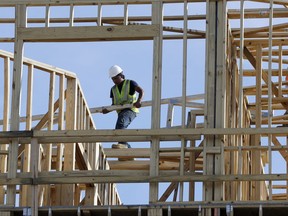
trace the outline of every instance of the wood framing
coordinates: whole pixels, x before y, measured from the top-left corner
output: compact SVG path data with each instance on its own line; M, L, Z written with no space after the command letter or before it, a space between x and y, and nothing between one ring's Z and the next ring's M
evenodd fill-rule
M243 0L152 0L0 0L0 9L13 10L13 15L0 17L0 43L14 45L14 51L0 50L0 74L3 78L3 95L0 99L1 118L0 149L0 215L21 215L30 209L33 216L37 216L41 210L51 216L53 211L65 211L65 215L97 215L142 215L146 216L179 215L232 215L246 215L245 210L251 210L260 215L267 215L270 210L278 215L286 215L288 202L287 189L288 137L288 89L288 48L287 35L288 4L286 0L253 0L256 6L252 8ZM151 101L143 101L142 107L151 107L150 127L143 129L109 130L97 129L93 116L102 112L102 107L89 107L80 80L76 73L24 57L24 48L27 43L72 42L82 43L89 42L139 41L150 40L153 47L152 53ZM182 45L182 56L173 56L182 60L182 66L172 74L181 78L181 96L162 98L163 92L167 84L164 79L165 71L166 40ZM123 205L116 183L147 184L148 202L135 206ZM46 90L42 90L47 105L42 113L35 113L35 106L42 106L34 86L44 73ZM146 148L118 149L103 148L103 143L125 141L147 144ZM193 81L205 73L205 80L202 84L204 92L188 96L187 91L193 89ZM190 42L200 40L206 55L201 60ZM94 10L96 14L79 16L76 12L80 7ZM131 108L131 104L105 107L110 111ZM52 8L65 10L67 16L53 17ZM182 10L174 14L166 13L165 8L172 5ZM142 8L131 16L129 8L145 6L145 16L140 12ZM191 65L191 53L204 70L198 71L199 65ZM40 17L32 17L30 9L43 11ZM116 6L122 9L122 14L115 16L112 12ZM194 8L204 9L202 14L195 13ZM9 30L6 25L13 26L8 35L1 33ZM275 172L275 158L281 172ZM163 113L167 107L167 119L163 119ZM176 113L176 107L180 108L181 115Z

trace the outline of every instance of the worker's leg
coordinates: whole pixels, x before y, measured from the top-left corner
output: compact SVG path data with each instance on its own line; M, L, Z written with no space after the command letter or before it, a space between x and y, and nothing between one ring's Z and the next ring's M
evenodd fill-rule
M129 109L124 109L126 110L122 110L119 114L118 112L118 118L116 124L115 129L126 129L134 119L136 117L136 113L133 111Z
M118 114L118 118L116 124L115 129L126 129L134 119L136 117L136 113L133 111L129 109L125 109L123 110L119 113ZM126 142L121 142L121 144L127 145L128 148L132 147Z

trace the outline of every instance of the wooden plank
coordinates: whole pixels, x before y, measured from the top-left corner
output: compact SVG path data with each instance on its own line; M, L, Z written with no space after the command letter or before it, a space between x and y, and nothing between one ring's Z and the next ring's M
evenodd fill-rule
M280 137L287 136L287 129L285 128L273 128L273 131L269 130L266 128L257 129L251 128L246 128L235 130L233 128L226 130L227 129L222 129L210 130L209 128L209 132L204 135L213 135L213 131L217 133L214 135L224 135L222 134L231 135L245 135L258 134L262 134L262 136L267 136L267 134L277 135L275 136ZM82 139L81 140L77 140L77 136L73 137L64 138L60 136L58 140L56 139L58 138L46 138L42 139L37 136L37 139L41 140L41 143L45 144L46 143L51 143L51 139L52 140L54 140L52 142L67 142L71 143L71 141L76 140L75 142L92 142L96 140L103 140L101 134L97 134L96 138L94 134L91 138L91 135L78 137L78 139ZM1 131L0 135L2 138L0 139L0 143L5 143L9 142L14 138L5 138L5 136L2 136L3 131L2 133ZM30 143L31 139L32 138L27 138L19 136L21 137L17 138L21 143ZM139 140L143 141L152 140L151 136L147 138L147 136L142 136ZM170 140L179 140L179 133L174 136L175 138ZM124 134L123 134L119 137L131 137ZM33 133L27 133L31 135L29 136L36 138L31 134ZM171 139L160 139L163 140L168 141ZM112 139L104 139L104 141L107 141ZM190 139L189 135L186 139ZM246 148L248 148L243 146L242 149ZM129 139L129 141L133 140L134 139ZM11 137L11 134L7 136ZM154 137L158 135L152 135ZM77 131L80 132L81 135L81 131ZM162 136L166 136L168 135L164 135ZM227 148L230 149L231 147ZM226 148L228 147L223 147Z
M75 79L67 79L67 88L66 109L66 129L68 129L72 130L76 129L76 117L77 109L76 105L77 97L77 80ZM76 148L75 143L71 143L69 144L65 144L64 149L64 166L63 171L71 171L75 170L75 156ZM75 187L72 183L68 185L62 185L61 192L61 205L73 205L74 201L74 197Z
M243 73L244 76L254 76L256 75L256 71L254 70L244 70ZM280 70L276 69L272 69L272 76L279 76L280 72ZM287 69L283 69L282 71L282 75L288 75L288 71ZM268 70L263 69L264 74L265 73L268 73ZM278 62L281 63L281 61ZM278 54L280 55L279 52ZM276 81L275 83L277 83Z
M161 171L159 176L154 178L149 176L149 170L143 171L125 170L124 172L112 170L96 170L98 171L57 172L47 173L43 172L39 173L39 177L34 179L33 183L38 184L66 184L79 183L83 184L94 183L103 183L120 182L124 183L139 182L166 182L181 181L188 182L192 180L197 182L208 181L214 182L215 181L264 181L268 180L279 181L286 181L288 174L265 174L253 175L249 174L237 175L201 175L197 174L193 175L188 172L183 176L179 176L179 173L171 170L165 171ZM15 179L7 179L7 175L5 174L0 175L0 184L10 185L23 184L32 184L31 174L27 175L28 174L19 173Z
M266 27L261 27L248 30L247 31L246 29L244 33L245 37L250 34L261 32L267 32L269 30L269 26L264 26ZM288 24L286 23L282 23L280 24L274 25L272 26L274 31L281 29L286 29L288 26ZM241 33L239 32L234 32L233 34L235 37L239 35Z
M10 108L9 103L11 95L10 94L10 72L11 74L10 67L10 59L9 57L5 57L4 60L4 91L3 112L3 131L8 131L9 127L9 112Z
M265 18L269 18L269 12L267 8L245 8L245 13L244 18L247 19L251 19L258 18L262 19ZM273 11L273 17L276 18L284 18L288 16L288 13L286 9L284 8L274 8ZM228 12L228 18L231 19L240 19L240 13L238 9L229 9Z
M19 123L20 123L19 119L20 109L21 82L22 73L23 51L24 50L23 45L23 40L20 39L18 34L16 32L15 38L16 38L14 46L15 54L15 58L13 70L12 96L11 115L11 125L10 130L14 131L18 131L20 127ZM9 151L8 174L8 178L16 178L17 168L18 146L18 140L16 139L12 141L9 147ZM26 5L18 5L15 12L16 22L16 27L26 27ZM7 191L7 204L11 205L15 205L16 191L15 186L8 186Z
M248 38L250 39L245 39L244 44L245 46L250 47L252 46L253 47L257 45L258 44L262 44L263 47L269 47L269 42L267 38ZM282 44L287 46L288 45L288 41L283 38L274 38L272 39L273 43L273 46L277 46ZM234 43L235 45L239 46L240 42L239 39L235 38Z
M228 79L227 75L226 66L227 57L228 53L227 48L228 41L227 34L227 27L228 23L226 10L227 10L227 1L220 1L217 5L215 12L217 13L217 19L220 21L217 26L216 31L216 39L217 47L215 52L216 58L216 63L217 67L215 68L216 84L215 100L214 104L215 108L215 124L214 122L216 128L227 128L227 111L226 113L227 105L227 92L226 79ZM211 163L214 165L214 174L217 175L225 174L224 165L225 164L223 151L219 151L214 153L214 162ZM224 183L214 183L214 200L221 200L225 199L223 193ZM215 137L214 147L217 147L221 149L223 145L227 145L227 143L223 143L223 139L226 140L226 138L220 137Z
M50 75L49 90L49 96L48 111L47 116L48 130L52 130L53 129L54 109L55 109L54 104L55 84L55 73L51 73ZM42 164L42 169L45 171L51 171L52 155L52 144L50 143L51 144L44 145L43 148L45 155L44 159L42 160L43 166ZM50 185L45 185L44 188L44 192L45 190L43 201L44 205L51 205L52 201L53 202L51 198L51 190Z
M64 128L64 115L65 99L66 95L64 87L65 83L65 77L63 74L59 76L59 97L58 102L59 100L58 111L58 130L63 130ZM64 144L58 141L57 144L56 163L56 171L62 171L63 167L62 168L63 164L64 148ZM61 185L56 185L55 188L55 197L54 199L55 205L60 205L61 201ZM56 105L55 103L54 108Z
M46 5L45 10L45 27L49 27L50 25L50 6L48 5ZM28 20L27 21L29 24Z
M59 112L58 119L58 130L63 130L64 128L64 106L65 98L64 81L64 75L61 75L59 79L59 104L58 108ZM63 144L62 143L58 143L57 146L57 166L56 170L61 172L62 168L63 148ZM55 108L55 105L54 106Z
M8 57L4 58L4 88L3 115L3 131L8 131L9 129L9 115L10 103L9 103L11 95L10 94L10 59L11 58ZM2 173L6 173L7 171L7 155L0 155L0 172ZM5 190L3 186L0 186L0 204L4 204L5 196ZM4 144L0 146L0 150L3 151L8 151L8 144Z
M169 105L168 103L167 117L166 126L167 128L171 128L173 124L173 117L174 109L174 105L170 103Z
M215 7L215 2L209 2L209 5L207 5L207 23L206 46L206 60L205 64L206 66L205 73L206 91L205 116L205 128L212 128L215 126L214 117L213 117L215 105L214 103L215 89L216 88L215 83L215 70L214 66L216 65L215 61L216 57L215 56L215 52L208 52L208 50L216 50L215 43L216 45L215 39L216 35L215 34L216 29L214 24L212 20L216 20ZM203 174L208 175L213 173L213 166L212 162L214 159L214 155L206 155L206 151L209 145L213 145L213 141L212 137L204 138L204 144L203 157L204 161L203 168ZM204 198L205 201L213 201L213 190L214 190L212 182L205 182L203 185L203 190L205 191ZM209 212L205 212L205 214L210 215Z
M189 153L189 170L191 173L195 173L196 169L196 161L200 154L197 152L194 151ZM189 182L189 201L195 201L195 183L196 182L193 181ZM191 112L189 112L189 117L187 121L188 121L188 127L195 128L196 126L196 114L194 114ZM195 140L190 140L190 147L192 148L196 146L196 144ZM201 143L200 144L201 146Z
M129 157L144 158L149 158L150 156L150 152L149 148L141 148L121 149L117 149L117 150L109 148L105 148L104 151L105 154L107 158L115 158L129 156ZM179 160L180 156L180 149L178 148L168 149L172 151L164 151L162 148L158 151L160 151L159 155L160 159L178 158ZM189 158L190 155L190 148L186 148L185 151L185 157L188 158ZM197 152L202 150L198 150L196 148L192 150L191 151L192 152L194 151Z
M262 66L262 46L258 44L257 48L256 67L256 92L257 90L256 97L256 125L255 123L256 128L261 128L262 119L261 100L262 94L261 96L262 88ZM252 154L252 174L260 174L261 172L261 165L260 167L261 161L261 152L259 151L253 151ZM260 186L260 182L252 182L252 200L259 200L261 196ZM261 136L259 135L254 135L256 136L251 136L251 141L252 141L251 145L254 145L259 146L260 144Z
M70 4L70 11L69 22L69 26L72 27L74 26L74 5L72 4Z
M267 38L267 34L269 33L266 32L255 32L257 33L253 33L246 35L246 39L263 38L261 39L265 38L265 39ZM284 30L279 30L279 32L273 32L271 33L273 38L284 39L284 41L286 37L287 38L288 33L284 32L282 31Z
M178 136L178 140L180 140L181 136L190 135L247 135L254 134L269 135L267 134L283 135L287 134L287 128L273 128L273 130L266 128L197 128L193 129L189 128L178 128L176 129L172 128L170 129L162 128L160 129L136 129L114 130L99 130L101 129L93 130L80 130L44 131L33 131L33 137L38 138L42 143L43 138L48 137L58 137L61 141L61 138L78 138L76 137L83 138L83 143L85 140L85 138L93 137L103 137L107 136L111 138L117 136L127 136L127 140L131 136L148 136L147 138L151 138L149 136L153 136L157 137L162 136ZM0 132L0 138L12 138L14 135L16 138L18 133L19 135L18 137L28 136L32 136L31 132L26 133L25 131L21 133Z
M226 97L224 93L226 90L226 61L225 57L227 40L226 39L227 31L226 27L227 20L225 11L226 9L226 2L209 2L207 6L207 16L208 14L207 23L206 46L206 90L205 119L205 128L221 128L225 127L225 119ZM223 171L223 163L221 154L209 154L209 148L215 146L219 146L223 145L220 137L212 137L205 137L203 157L204 158L203 171L204 174L221 174ZM214 184L210 182L204 182L204 198L206 201L219 200L223 200L223 184L219 183ZM209 215L211 215L211 208L204 212ZM216 28L215 20L220 20Z
M95 21L99 27L100 26L104 23L108 24L109 23L119 24L123 23L123 16L103 17L102 18L101 8L101 4L98 4L97 10L98 10L97 17L74 17L74 23L93 23L94 25ZM151 22L152 18L151 16L129 16L129 21L131 25L134 22ZM168 16L163 16L163 20L166 21L181 21L183 20L183 16L179 15L166 15ZM69 18L64 18L66 17L61 18L53 17L49 19L49 23L69 23ZM45 18L29 18L27 19L27 23L45 23L47 19L45 13ZM188 15L187 18L189 20L203 20L207 19L205 14L200 15L196 14L197 15ZM0 23L15 23L15 19L13 18L0 18ZM202 35L206 35L204 31L196 30L198 31L195 30L196 35L198 33ZM165 26L166 30L169 30L169 27ZM98 20L99 16L98 15L100 15L100 21ZM45 24L45 28L50 26L47 26ZM177 29L181 29L179 28L174 28ZM100 9L100 14L99 12Z
M124 4L124 18L123 23L124 25L128 25L128 5L126 1Z
M281 50L277 49L273 49L272 51L272 55L275 56L279 56L279 51ZM262 56L269 56L269 50L265 49L266 50L262 50ZM287 56L288 55L288 51L287 49L283 49L282 47L282 52L284 56ZM249 51L253 54L255 54L256 50L251 50ZM280 44L279 46L281 46ZM273 69L272 71L274 71Z
M163 211L162 208L156 207L158 208L153 207L155 208L148 208L147 212L148 214L148 216L162 216L163 215Z
M71 184L106 183L141 183L148 182L152 183L165 182L188 182L192 180L196 182L203 182L208 181L212 182L235 181L235 182L242 181L265 181L269 180L274 181L286 181L288 177L288 174L258 174L228 175L201 175L197 174L193 175L188 173L182 176L177 173L172 173L169 170L168 173L154 177L149 176L129 175L109 175L109 169L107 173L101 175L101 172L95 171L86 171L81 173L77 172L77 174L69 173L68 171L64 173L57 173L53 172L53 179L50 174L46 175L42 175L40 172L38 178L34 179L34 184ZM31 179L22 177L21 179L17 178L10 182L4 178L0 178L0 184L31 184Z
M153 111L151 115L152 122L151 123L151 128L156 129L160 128L160 122L161 102L160 104L161 97L162 75L162 63L161 65L162 59L162 38L163 30L162 32L163 12L163 4L160 2L152 2L152 24L158 27L157 34L154 35L153 42L153 68L152 91L152 109ZM160 143L159 139L155 138L151 141L150 148L151 146L150 171L150 176L156 177L159 173L158 162L159 164L159 153ZM157 183L150 183L149 186L149 203L156 202L158 200L159 186Z
M31 64L28 68L27 88L27 92L26 111L26 125L25 129L27 130L31 130L32 126L32 111L33 91L33 78L34 68ZM20 199L21 197L21 205L26 206L30 206L32 203L31 196L26 195L30 194L31 188L30 186L23 186L21 190ZM27 144L26 143L24 151L23 168L23 172L29 172L31 171L30 167L31 151L31 145Z
M32 139L31 142L31 167L32 175L33 179L38 178L39 164L39 154L40 156L39 145L37 139ZM32 196L31 194L31 199L33 202L31 203L32 215L33 216L38 216L38 211L39 201L38 199L39 185L33 185L32 187L31 185Z
M0 5L1 6L15 6L15 4L24 4L28 6L44 6L48 4L52 6L59 6L63 5L68 6L71 4L78 5L94 5L98 3L100 3L104 5L119 4L124 4L124 1L122 2L118 0L81 0L79 3L79 0L33 0L33 3L29 0L1 0ZM148 0L124 0L129 4L150 4L154 1ZM181 0L164 0L163 3L177 3L182 2ZM189 0L189 2L205 2L205 0ZM280 1L282 0L278 0L276 1Z
M282 64L283 56L283 52L282 45L279 45L279 54L278 59L279 57L278 69L279 67L278 81L279 85L278 86L279 91L279 95L283 95L282 90L282 84L283 68ZM271 71L271 77L272 75L272 69ZM272 53L273 55L273 50ZM273 101L273 98L272 99Z
M98 11L97 16L97 24L98 26L102 26L102 7L101 3L98 3L97 11L98 9L97 13Z
M156 25L131 25L127 26L95 26L65 27L58 27L40 28L42 27L24 28L18 29L18 32L20 39L26 42L46 42L81 41L99 41L122 40L152 40L153 37L159 35L159 27Z
M183 24L183 47L182 54L183 52L182 67L182 101L183 101L181 109L181 127L184 128L186 127L186 105L187 85L187 45L188 43L187 38L188 18L187 20L188 10L188 4L186 0L185 0L183 6L184 13ZM181 139L181 145L180 158L179 169L180 175L183 175L185 170L184 164L185 156L185 149L187 145L187 141L185 139ZM179 201L183 201L184 193L184 184L180 183ZM174 195L175 199L173 200L176 200L177 194L176 196L176 192Z

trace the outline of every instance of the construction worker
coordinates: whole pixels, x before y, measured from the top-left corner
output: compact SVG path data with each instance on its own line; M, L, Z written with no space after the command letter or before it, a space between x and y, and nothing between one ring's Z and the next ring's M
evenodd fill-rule
M115 84L111 89L110 94L110 98L112 98L112 105L118 105L133 104L132 108L125 108L121 110L117 110L118 116L116 123L115 129L126 129L134 119L139 111L140 106L141 108L141 102L143 95L144 97L144 92L142 88L133 80L125 79L122 68L117 65L113 65L109 70L109 76ZM120 142L117 144L113 144L111 148L131 148L130 144L126 142ZM101 113L106 114L111 112L105 108L103 108ZM138 97L136 100L136 91L138 93Z

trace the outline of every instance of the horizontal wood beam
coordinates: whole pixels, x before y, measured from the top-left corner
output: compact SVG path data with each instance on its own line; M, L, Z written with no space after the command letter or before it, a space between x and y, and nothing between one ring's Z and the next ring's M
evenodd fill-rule
M266 38L260 38L246 39L244 40L244 44L245 46L250 48L251 46L253 47L257 47L255 46L261 44L263 48L268 47L269 43L269 41L268 37ZM274 46L282 45L284 46L288 45L288 40L285 38L272 38L273 47ZM235 38L237 39L234 40L234 44L238 46L240 46L240 39Z
M253 33L246 35L245 34L245 39L248 39L252 38L250 39L257 38L263 38L267 39L267 38L269 34L268 32L261 32L257 33ZM288 34L287 32L281 32L283 31L275 32L277 31L273 32L272 33L272 37L275 38L285 38L283 39L287 38ZM234 38L239 38L236 34Z
M196 215L200 206L202 209L209 208L223 208L224 210L228 206L233 206L234 211L238 212L238 209L244 209L257 212L259 211L259 206L263 207L265 213L267 207L270 210L274 209L277 213L282 210L285 211L287 207L288 202L285 198L281 200L263 200L259 201L253 200L253 202L249 201L235 201L231 202L231 200L223 201L196 201L162 202L156 202L152 204L126 205L125 204L119 205L96 205L68 206L43 206L39 207L39 211L44 215L48 215L51 210L56 215L60 214L64 212L67 214L75 214L79 209L84 212L83 215L90 215L90 211L97 215L104 215L109 209L115 213L119 211L121 215L129 215L133 210L136 215L139 209L144 210L155 208L159 208L167 210L172 206L174 212L181 212L183 209L183 213L187 215L187 210L194 210ZM1 205L1 211L11 211L18 215L22 214L23 210L22 208L16 208L12 205Z
M253 70L243 70L243 76L247 76L251 77L256 76L256 70L252 69ZM270 75L274 76L278 76L280 71L278 69L273 69L271 72L273 73ZM288 75L288 69L283 69L282 71L282 75L284 76ZM266 69L262 70L263 72L268 74L268 70L264 70ZM285 84L284 81L283 84ZM254 89L256 87L255 85ZM276 84L275 81L274 83ZM265 85L267 85L266 83Z
M62 5L72 5L70 4L77 5L95 5L99 4L108 5L113 4L120 5L125 3L125 2L129 4L151 4L156 0L127 0L123 1L115 0L81 0L81 2L78 1L80 0L32 0L34 1L28 0L1 0L0 2L0 6L13 6L16 4L24 4L30 6L44 6L49 5L53 6ZM183 3L183 0L164 0L161 2L166 3ZM286 5L287 6L286 0L274 0L274 4ZM250 0L253 1L258 2L269 3L269 0ZM206 0L188 0L188 2L206 2ZM237 0L226 0L229 1L239 1Z
M288 133L287 129L279 128L273 128L273 130L266 128L198 128L176 128L178 129L170 128L165 128L161 129L140 129L110 130L78 130L46 131L34 131L32 137L40 139L47 137L55 137L59 138L68 137L66 138L73 137L71 138L77 137L81 137L85 139L87 137L96 137L94 138L105 136L109 137L110 136L123 136L129 138L129 136L153 136L157 137L162 136L171 136L172 133L174 136L178 136L180 141L182 136L191 135L245 135L260 134L264 135L273 134L277 135L282 134L286 134Z
M97 17L74 17L73 20L74 23L92 23L95 25L98 21ZM147 22L152 21L152 16L129 16L129 22ZM124 16L120 17L121 16L118 17L102 17L102 23L116 22L123 23ZM184 16L178 15L174 15L176 16L163 16L163 21L179 21L184 20ZM49 19L49 23L69 23L71 19L67 18L53 18L53 17ZM205 20L207 15L203 14L201 15L191 15L187 16L187 20ZM30 23L45 23L45 18L28 18L27 21L28 25ZM15 19L13 18L0 18L0 23L15 23Z
M244 35L245 37L250 34L261 32L268 32L269 30L269 26L266 26L262 27L250 29L246 29L244 32ZM288 27L288 23L280 23L282 24L277 24L272 26L274 32L275 31L280 29L284 29ZM233 32L233 36L235 37L240 35L240 31L236 32Z
M253 18L251 19L258 18L269 18L270 12L268 8L258 8L254 9L245 9L244 18L246 19ZM288 16L288 12L287 9L283 8L274 8L273 11L273 18L285 18ZM228 18L231 19L240 19L240 10L238 9L228 9Z
M121 149L117 149L115 152L115 149L109 148L105 148L104 151L107 158L113 158L125 157L130 156L128 157L145 158L150 158L150 149L148 148L135 148ZM160 159L167 159L172 158L179 159L180 157L181 148L174 148L174 150L161 152L161 148L159 155ZM186 152L185 155L186 158L189 158L190 154L190 152L184 151Z
M174 34L176 35L165 35L163 36L163 40L183 40L183 34L176 34L178 35ZM194 34L192 35L193 34L188 34L187 37L187 39L205 39L205 36L202 36ZM6 43L14 42L14 38L0 38L0 43L5 42L5 43L8 42ZM134 40L145 40L143 39L139 39L140 38L136 39L133 39ZM83 40L82 42L88 41L89 42L91 41L89 40ZM92 41L99 41L101 40L95 39ZM74 41L70 41L68 42L72 42ZM124 39L120 39L123 40L124 42ZM131 39L129 39L129 40L133 40ZM146 40L148 40L148 39L144 39ZM126 40L128 40L127 38ZM112 41L111 39L110 41ZM59 42L61 42L60 40Z
M132 4L153 4L151 3L155 0L127 0L123 1L119 0L81 0L79 3L79 0L32 0L34 1L28 0L1 0L0 2L0 6L14 6L17 4L24 4L30 6L44 6L48 5L55 6L59 6L63 5L64 6L73 4L74 5L95 5L99 4L106 5L112 5L110 4L120 5L125 3ZM183 0L163 0L164 3L183 3ZM206 0L188 0L188 2L206 2ZM234 0L228 0L231 1L236 1Z
M149 176L148 171L114 170L116 171L108 170L96 170L92 171L82 171L60 172L39 172L38 178L32 178L29 173L19 173L16 178L10 179L7 178L7 174L0 174L0 185L22 185L55 184L74 184L104 183L131 183L166 182L187 182L191 181L202 182L207 181L211 182L234 181L264 181L268 180L277 181L283 181L288 179L288 174L274 174L244 175L213 175L191 174L190 172L186 172L186 173L180 177L178 171L160 171L159 176Z
M123 160L127 160L125 161L115 161L109 160L109 166L111 170L149 170L150 168L150 164L151 164L150 160L140 160L128 161L129 157L119 157ZM179 168L179 158L177 162L177 160L170 160L164 159L166 160L161 159L160 161L159 159L159 166L158 166L160 171L165 170L178 170ZM198 171L202 172L203 170L203 162L201 161L196 161L195 168L196 171Z
M105 174L105 170L100 173L97 171L80 171L75 175L71 172L53 172L52 176L50 172L48 176L43 176L40 171L38 178L33 179L33 184L68 184L75 183L79 184L92 183L113 183L146 182L175 182L173 181L184 182L195 181L199 182L208 181L212 182L231 181L260 181L271 180L276 181L287 180L288 174L274 174L244 175L212 175L192 174L188 172L181 176L177 173L168 171L166 174L162 173L158 176L138 175L131 175L131 173L126 175L119 175L119 171L114 175L109 174L109 171L111 174L111 170L107 170L107 174Z
M284 5L282 6L288 7L288 4L286 0L273 0L273 3L275 4ZM258 2L265 3L269 4L270 2L270 0L250 0L253 1Z
M272 128L194 128L164 128L160 129L140 129L110 130L83 130L41 131L20 131L0 132L0 143L4 144L16 138L20 143L27 142L32 138L37 138L39 143L64 142L62 143L89 142L99 142L97 141L109 142L119 140L136 141L149 141L156 137L163 141L187 139L188 140L197 138L201 135L209 136L228 135L247 135L260 134L264 136L270 135L287 136L287 128Z
M18 35L20 39L26 42L58 42L87 41L102 41L125 40L152 40L154 37L159 35L159 29L157 25L130 25L128 26L96 26L66 27L32 28L18 28Z
M59 138L68 137L66 138L82 137L84 142L86 138L91 136L96 138L102 136L106 137L115 136L127 136L127 140L130 136L153 136L157 137L162 136L168 136L172 134L179 137L179 141L182 137L180 136L193 135L250 135L263 134L261 135L276 134L274 135L284 134L288 133L287 129L279 128L273 128L273 130L266 128L175 128L162 128L160 129L141 129L105 130L62 130L40 131L14 131L0 132L0 139L11 138L16 138L27 137L40 139L47 137L55 137Z

